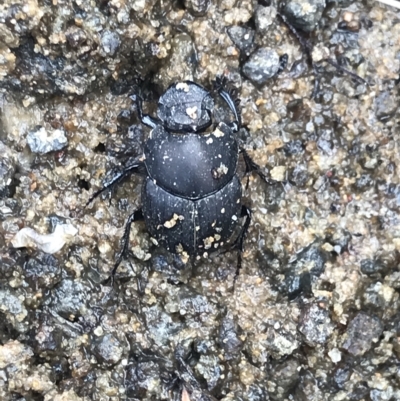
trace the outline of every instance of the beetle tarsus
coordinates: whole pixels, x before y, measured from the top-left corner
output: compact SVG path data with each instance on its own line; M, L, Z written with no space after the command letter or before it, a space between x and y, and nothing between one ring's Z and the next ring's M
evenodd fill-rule
M122 246L120 251L115 262L114 267L110 275L109 280L113 283L116 272L120 264L125 257L128 251L129 239L130 232L132 223L138 221L145 220L141 209L138 209L129 216L125 225L124 233L122 239Z
M209 394L208 390L203 388L204 386L199 382L194 373L190 365L187 360L191 357L189 353L189 357L185 356L186 353L184 348L180 343L176 348L174 355L177 367L176 372L177 376L181 383L182 390L181 391L181 399L183 399L182 395L184 391L191 394L191 399L198 399L212 401L217 400Z
M235 284L239 275L242 265L242 254L244 250L244 241L247 235L249 227L251 222L252 212L246 205L242 205L241 213L241 217L245 219L244 223L242 227L238 236L235 241L232 245L231 250L237 250L238 254L237 255L237 267L235 273L234 280L234 284Z
M345 73L349 75L357 81L362 84L368 85L368 82L364 79L358 75L354 73L343 67L333 60L331 59L326 59L327 64L328 63L340 71Z
M237 252L237 266L235 272L234 279L233 283L235 284L239 275L240 271L242 267L242 255L244 251L244 242L246 238L251 221L252 213L251 209L244 205L241 205L241 210L240 217L245 219L243 224L238 235L235 240L230 246L225 249L220 251L222 254L235 251Z
M313 47L311 43L302 36L301 36L297 30L289 21L286 16L280 13L277 13L278 16L296 38L303 50L306 56L308 62L311 66L313 70L314 76L314 86L311 98L315 98L318 92L319 88L319 73L315 64L312 57L312 51Z

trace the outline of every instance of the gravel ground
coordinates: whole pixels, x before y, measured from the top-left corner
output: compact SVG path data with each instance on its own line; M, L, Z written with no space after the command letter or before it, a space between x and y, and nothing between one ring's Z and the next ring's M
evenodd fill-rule
M300 400L354 400L379 401L400 400L400 215L400 120L399 103L400 41L400 12L372 0L358 1L288 0L287 5L249 0L98 0L3 0L0 5L0 401L156 400ZM238 91L244 126L239 135L251 156L276 182L270 186L252 176L245 200L255 213L245 245L243 268L234 287L235 253L215 255L189 266L153 245L142 222L132 226L129 255L120 268L113 286L103 283L113 266L126 218L140 203L141 177L133 177L114 192L84 207L90 196L116 171L141 153L148 130L141 125L129 96L136 83L143 82L146 110L154 114L157 98L175 80L191 79L210 89L215 75L224 75ZM301 45L276 12L286 15L313 47L314 69L310 66ZM360 76L367 84L329 65L327 58ZM230 117L223 104L217 104L216 118Z

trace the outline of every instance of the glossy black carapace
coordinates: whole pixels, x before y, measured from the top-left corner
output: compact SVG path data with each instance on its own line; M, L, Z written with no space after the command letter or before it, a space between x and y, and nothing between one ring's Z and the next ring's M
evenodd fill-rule
M139 171L146 172L142 190L142 208L132 213L127 221L123 238L122 248L113 270L113 275L128 249L130 227L133 222L144 219L147 228L154 242L171 252L179 255L184 262L194 257L229 247L238 250L238 264L237 275L241 265L241 254L243 250L243 242L250 223L251 211L241 203L242 187L237 171L239 156L243 156L247 173L254 171L266 180L265 176L244 150L239 145L235 136L241 125L240 113L231 92L225 88L223 79L216 79L215 84L218 93L230 108L235 120L212 125L214 101L210 93L198 84L188 81L172 84L160 98L158 102L158 119L142 112L142 97L138 93L131 97L136 103L137 111L142 123L150 127L151 131L145 144L143 156L119 173L104 187L92 195L89 202L102 193L122 181L126 176ZM241 223L238 235L231 241L232 235Z

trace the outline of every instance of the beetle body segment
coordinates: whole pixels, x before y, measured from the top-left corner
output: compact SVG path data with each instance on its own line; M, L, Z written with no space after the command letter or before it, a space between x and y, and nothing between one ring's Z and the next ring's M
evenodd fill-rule
M144 151L146 168L149 175L158 185L168 192L175 195L190 199L199 199L218 191L230 182L236 173L238 158L238 146L232 130L225 124L221 123L209 134L190 133L186 134L176 134L167 132L161 125L152 130L150 137L146 143Z
M240 217L241 205L241 183L235 174L231 181L220 190L208 196L196 200L183 198L169 193L159 186L149 177L145 180L142 191L143 213L147 228L150 234L159 244L171 252L191 256L213 251L227 242L233 233Z

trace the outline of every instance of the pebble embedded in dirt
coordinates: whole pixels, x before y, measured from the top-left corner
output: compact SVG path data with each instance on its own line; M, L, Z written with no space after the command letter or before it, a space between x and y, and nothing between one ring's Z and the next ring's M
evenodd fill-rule
M15 177L16 169L16 161L13 155L7 147L0 142L0 153L1 151L0 160L0 199L6 198L10 198L14 195L15 191L16 183Z
M290 0L285 6L283 11L285 15L294 26L299 29L306 32L310 32L314 30L322 16L326 4L325 0Z
M343 348L353 355L358 356L362 355L369 350L378 339L381 334L382 334L383 328L381 321L375 316L371 316L363 312L359 312L349 324L343 339Z
M120 343L116 337L111 334L107 334L95 340L94 345L93 351L95 355L99 358L100 362L103 362L109 364L115 364L119 362L121 358L123 353L123 349Z
M306 306L302 312L302 316L301 316L298 329L304 336L306 340L309 345L314 346L318 344L323 344L327 342L334 329L330 316L329 311L322 307L316 304L311 304Z
M279 57L276 51L272 49L264 48L260 48L253 53L243 67L243 73L252 81L259 85L264 84L278 72L279 66Z
M42 154L60 150L68 145L68 141L64 130L60 129L52 130L50 131L44 128L39 126L29 132L26 139L29 146L32 152L37 153L42 153Z
M248 55L253 45L255 31L247 27L237 26L232 26L227 29L228 35L237 48L241 51Z
M256 10L255 15L255 22L257 30L257 32L261 34L266 32L270 27L272 25L276 18L277 11L275 7L265 7L261 5L259 5Z

